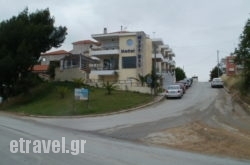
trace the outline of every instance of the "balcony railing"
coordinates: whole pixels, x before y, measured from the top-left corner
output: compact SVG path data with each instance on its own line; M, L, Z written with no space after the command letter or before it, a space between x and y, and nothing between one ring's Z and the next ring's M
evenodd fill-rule
M120 47L113 47L111 48L106 48L94 49L90 51L90 55L92 56L105 55L113 55L117 54L118 55L120 51L119 48Z
M118 70L118 66L114 67L109 66L111 67L106 66L108 67L100 66L93 66L89 68L92 70L100 70L98 71L103 70Z
M169 60L169 64L173 66L177 65L176 64L174 60Z

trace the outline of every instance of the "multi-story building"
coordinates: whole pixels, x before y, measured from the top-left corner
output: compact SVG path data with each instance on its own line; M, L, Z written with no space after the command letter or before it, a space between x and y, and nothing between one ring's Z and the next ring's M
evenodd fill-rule
M228 76L232 76L240 73L243 68L243 66L238 64L236 64L235 60L236 56L233 54L229 55L231 56L226 56L226 57L221 59L219 65L220 70L221 68L222 73L226 74Z
M133 32L121 31L112 33L108 33L105 27L103 34L93 34L92 37L101 44L99 47L91 48L90 52L90 56L98 58L101 62L91 67L90 79L94 80L113 81L123 81L130 80L134 78L137 78L139 74L142 75L146 75L151 73L152 65L152 42L148 35L141 31L137 32Z
M71 54L70 52L63 50L57 50L59 51L55 51L41 54L40 58L41 62L41 65L48 65L52 62L59 62L60 60L61 59Z
M176 56L175 55L172 50L172 48L171 50L167 44L166 46L162 40L163 39L155 38L153 39L152 40L152 48L153 46L152 55L152 62L156 64L155 68L158 75L162 76L162 82L164 86L166 86L175 82L175 62L172 58Z
M46 53L41 55L41 65L48 65L52 62L57 62L58 66L55 78L57 80L70 80L73 78L82 78L86 80L90 83L101 83L105 81L116 82L120 85L121 89L128 88L127 83L131 87L135 84L140 84L135 79L139 79L139 75L146 75L151 74L153 64L155 61L155 65L157 74L170 83L174 82L175 78L174 77L175 62L173 58L175 55L169 47L168 45L164 45L164 42L160 39L150 39L148 35L142 31L133 32L123 31L108 33L105 27L103 33L99 34L93 34L91 37L97 41L87 40L83 40L72 43L74 48L70 51L65 51L63 50Z
M163 39L158 39L154 38L156 39L152 39L152 46L153 48L152 52L152 56L153 62L156 62L156 72L161 75L161 74L166 73L174 73L175 66L175 62L173 59L174 56L175 58L175 55L172 50L172 48L171 50L167 44L166 46L162 40Z
M242 65L240 65L236 64L235 60L236 56L232 54L231 55L226 57L226 73L228 76L232 76L237 74L241 72L240 71L243 69Z

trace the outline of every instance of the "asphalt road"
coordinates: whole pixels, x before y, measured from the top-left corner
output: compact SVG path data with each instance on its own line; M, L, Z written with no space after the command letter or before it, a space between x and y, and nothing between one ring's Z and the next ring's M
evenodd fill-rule
M217 165L249 164L249 161L241 161L228 158L221 158L208 156L173 150L153 147L125 141L94 135L90 133L82 131L75 131L71 129L65 129L53 126L45 125L31 121L27 121L5 116L0 116L0 149L1 165L8 165L12 164L25 165L46 165L51 164L55 165L82 164L90 165L95 164L105 165L132 164L148 164L152 165L171 164L182 164L199 165L201 164L206 165L210 164ZM70 149L70 140L78 140L76 139L86 140L85 149L84 147L85 153L74 155L63 153L47 153L36 154L31 152L29 153L11 153L9 149L10 140L17 140L21 138L28 140L59 140L64 136L66 140L66 149Z
M183 114L187 112L186 110L193 106L195 110L205 111L209 105L213 103L214 99L218 94L218 90L211 90L209 83L199 83L195 82L192 88L190 88L181 100L176 99L168 100L164 99L163 101L148 107L131 112L112 115L92 117L74 118L41 118L23 117L23 119L27 119L45 123L48 124L70 128L78 130L84 130L93 131L106 129L110 129L110 131L127 127L137 124L156 121L169 117L178 116Z
M144 145L136 142L114 138L108 136L123 130L121 138L125 135L124 130L133 127L138 129L138 125L146 125L151 123L151 127L142 131L136 136L142 136L143 132L152 131L154 127L160 129L157 122L163 122L165 120L175 119L176 117L199 111L204 113L210 105L214 103L214 98L219 94L219 90L211 90L208 83L196 83L181 100L165 100L155 105L142 109L127 113L112 115L95 117L73 118L45 118L25 117L15 116L3 113L0 113L0 164L6 165L13 164L27 165L46 164L91 164L100 164L104 165L119 164L187 164L198 165L202 164L206 165L211 164L215 165L234 164L240 165L243 164L250 164L250 160L241 160L217 157L186 152L176 150ZM81 153L75 156L68 153L43 153L39 154L31 153L10 153L10 141L22 138L28 140L60 140L64 136L66 140L66 149L70 149L70 140L86 140L85 149L85 153ZM186 121L190 120L187 117Z

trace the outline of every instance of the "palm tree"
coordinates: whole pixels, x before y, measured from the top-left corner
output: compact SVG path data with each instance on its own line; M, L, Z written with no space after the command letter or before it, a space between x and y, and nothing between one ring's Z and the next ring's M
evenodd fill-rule
M73 81L75 85L75 87L79 88L83 87L84 83L84 79L80 78L74 78Z
M107 90L107 94L110 95L112 91L118 88L115 84L116 83L111 83L108 81L105 83L103 83L103 87Z
M146 76L144 76L140 74L138 74L139 80L141 84L141 86L144 86L144 84L146 81L147 74Z

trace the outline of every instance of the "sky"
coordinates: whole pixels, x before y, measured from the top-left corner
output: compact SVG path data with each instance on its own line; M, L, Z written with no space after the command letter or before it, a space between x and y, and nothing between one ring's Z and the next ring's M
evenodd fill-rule
M65 41L59 49L71 50L73 42L81 40L92 39L90 34L98 34L103 32L105 26L109 32L119 31L122 27L128 31L143 31L148 34L151 38L161 38L165 44L169 45L175 54L176 66L183 69L188 77L197 75L200 81L209 81L209 74L213 67L217 65L217 49L219 52L219 58L227 56L236 48L239 43L239 37L242 32L246 22L250 17L250 0L123 0L66 0L0 0L0 21L6 20L17 15L28 6L29 12L49 8L51 14L55 19L55 26L66 26L68 29L68 34Z

